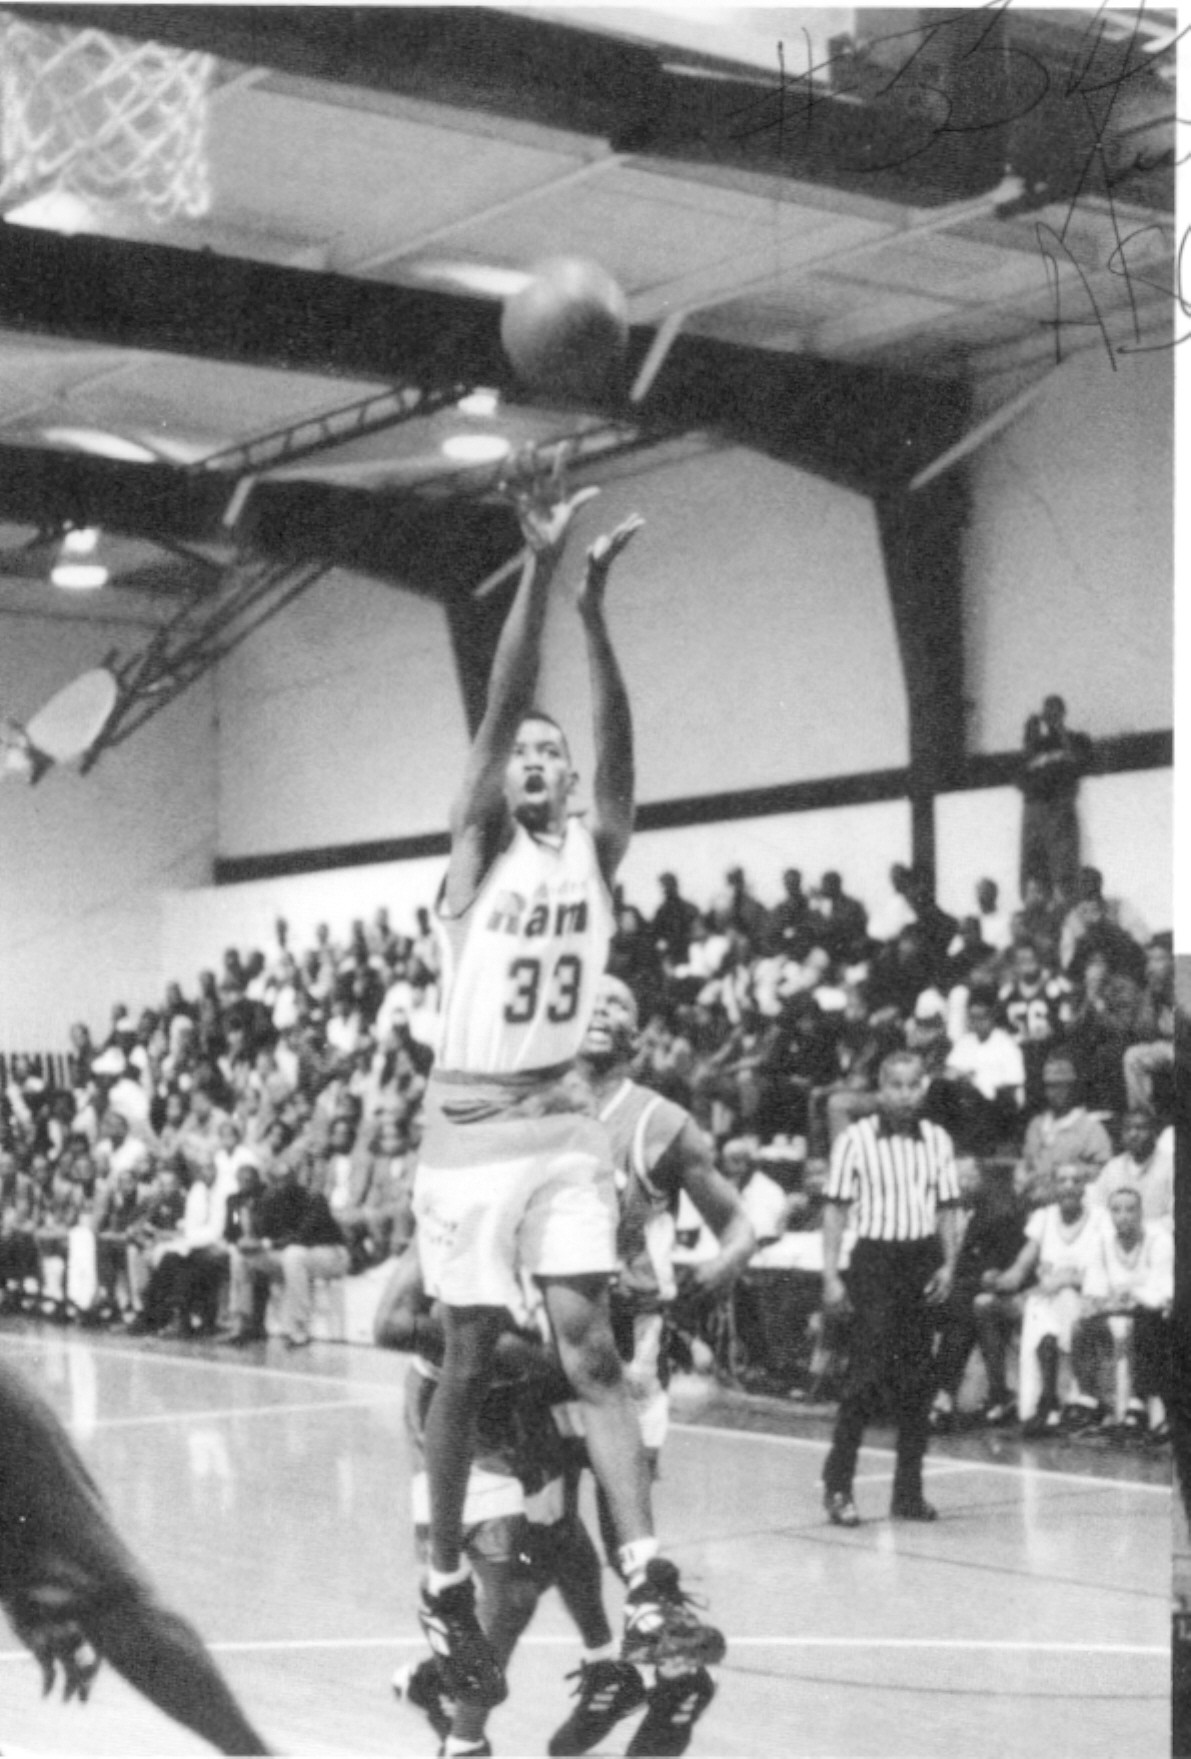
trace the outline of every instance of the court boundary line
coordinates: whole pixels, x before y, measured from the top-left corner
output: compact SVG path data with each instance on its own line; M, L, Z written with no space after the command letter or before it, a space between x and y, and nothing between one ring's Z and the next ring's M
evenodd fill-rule
M1169 1645L997 1639L914 1638L859 1636L737 1636L727 1635L728 1650L779 1648L810 1650L882 1649L892 1651L979 1653L1034 1653L1051 1656L1092 1655L1170 1659ZM396 1635L348 1637L210 1640L205 1647L218 1654L292 1652L320 1650L376 1649L414 1645L425 1647L425 1637L421 1632ZM582 1646L578 1634L524 1633L517 1646L578 1649ZM0 1663L33 1660L26 1650L0 1650Z
M110 1348L99 1339L87 1339L96 1353L106 1357L175 1366L183 1364L214 1372L241 1373L310 1385L343 1386L341 1377L315 1372L303 1373L245 1361L218 1361L205 1356ZM960 1459L949 1455L931 1454L926 1463L943 1462L960 1471L1010 1474L1020 1477L1033 1471L1037 1479L1171 1496L1171 1485L1085 1473L1041 1469L1024 1462L1015 1463ZM761 1430L673 1418L671 1434L691 1433L784 1446L829 1449L830 1439L779 1434ZM46 1339L0 1332L0 1345L14 1345L28 1349L45 1347ZM381 1381L356 1383L396 1401L404 1397L402 1386ZM894 1459L897 1450L885 1444L865 1443L862 1451Z

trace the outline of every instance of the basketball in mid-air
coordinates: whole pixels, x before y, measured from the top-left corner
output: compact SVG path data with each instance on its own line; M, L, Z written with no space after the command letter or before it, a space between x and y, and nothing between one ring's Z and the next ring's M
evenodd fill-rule
M568 401L615 392L628 341L627 303L622 289L600 265L582 258L561 257L537 264L528 283L505 301L501 324L501 342L519 380L526 388L544 396L556 396Z

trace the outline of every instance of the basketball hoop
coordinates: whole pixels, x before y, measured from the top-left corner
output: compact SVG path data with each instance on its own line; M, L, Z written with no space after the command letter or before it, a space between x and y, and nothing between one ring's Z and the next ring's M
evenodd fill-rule
M139 207L160 225L181 216L199 217L210 207L207 144L208 98L215 61L210 55L112 36L97 29L25 22L11 12L0 12L0 213L53 196L68 197L102 209Z

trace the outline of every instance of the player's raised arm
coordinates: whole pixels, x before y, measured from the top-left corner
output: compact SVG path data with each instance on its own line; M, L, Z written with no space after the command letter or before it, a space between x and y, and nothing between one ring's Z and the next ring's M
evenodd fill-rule
M578 596L578 608L586 633L593 706L595 755L593 837L604 879L610 885L627 849L632 830L634 813L634 761L630 705L624 680L609 637L604 614L604 594L611 567L645 521L638 515L632 515L609 533L598 538L587 554L584 582Z
M519 585L499 638L490 678L485 713L472 746L460 792L453 806L450 823L452 845L446 883L446 906L453 915L467 908L495 854L507 821L504 789L506 768L519 725L533 704L550 585L561 558L570 524L577 510L599 492L591 487L568 497L562 492L562 452L550 477L538 476L527 486L510 486L529 550Z

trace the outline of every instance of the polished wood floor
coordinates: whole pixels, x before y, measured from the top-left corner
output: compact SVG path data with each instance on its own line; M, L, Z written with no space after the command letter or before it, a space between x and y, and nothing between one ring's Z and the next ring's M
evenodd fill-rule
M930 1528L888 1522L889 1452L875 1445L862 1455L856 1493L865 1524L849 1533L824 1524L817 1491L826 1431L812 1420L741 1430L714 1409L672 1432L658 1494L659 1525L692 1588L708 1597L730 1640L718 1696L697 1730L691 1754L836 1759L1140 1759L1168 1752L1170 1501L1162 1464L1071 1448L1028 1451L996 1437L935 1449L927 1488L945 1517ZM357 1347L320 1343L295 1358L271 1343L251 1362L212 1347L182 1347L5 1322L0 1351L36 1379L69 1425L109 1496L119 1524L169 1594L207 1636L252 1715L282 1753L430 1755L436 1743L419 1717L390 1698L392 1666L419 1650L401 1413L402 1359ZM88 1707L42 1702L36 1670L0 1623L0 1753L182 1755L205 1750L105 1672ZM510 1701L493 1715L490 1738L500 1756L541 1754L568 1701L564 1675L578 1660L574 1633L551 1595L512 1665ZM602 1751L622 1753L630 1732L623 1724Z

